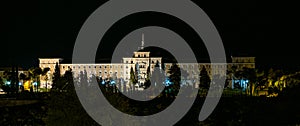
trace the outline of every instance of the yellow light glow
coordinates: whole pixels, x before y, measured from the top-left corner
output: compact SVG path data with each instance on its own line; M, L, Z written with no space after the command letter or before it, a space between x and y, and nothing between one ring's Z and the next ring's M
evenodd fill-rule
M30 81L26 81L23 86L24 86L24 90L28 90L29 92L30 88L30 84L31 82Z

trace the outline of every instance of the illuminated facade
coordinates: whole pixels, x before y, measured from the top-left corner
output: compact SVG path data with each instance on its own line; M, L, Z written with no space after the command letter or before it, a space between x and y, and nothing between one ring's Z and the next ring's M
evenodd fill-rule
M50 70L47 75L48 77L47 81L48 88L51 88L52 82L52 78L54 71L56 63L58 64L61 74L64 74L67 70L72 69L75 78L78 78L80 73L86 73L89 78L93 75L98 77L102 77L104 79L108 78L113 79L117 79L122 80L122 83L128 86L130 78L130 73L131 67L136 72L138 79L138 86L144 83L147 76L147 69L149 66L151 74L152 73L156 64L157 64L161 67L163 64L165 69L165 74L168 75L168 69L171 67L172 63L166 63L162 64L162 57L151 57L150 52L146 51L138 51L133 53L133 57L124 57L121 63L117 63L85 64L61 64L62 59L58 58L40 58L39 61L40 62L39 67L43 69L49 66ZM232 62L228 63L213 63L215 64L207 63L183 63L177 64L180 68L188 73L188 76L185 77L183 83L187 84L192 85L196 88L198 88L199 80L199 75L195 73L200 73L201 69L205 67L209 75L215 75L220 74L225 75L226 69L231 69L234 65L238 71L245 67L250 68L255 68L255 57L231 57ZM41 87L45 87L46 85L45 77L41 75ZM138 49L143 50L144 48L144 39L142 39L142 46ZM235 81L231 79L230 86L233 87ZM212 71L212 67L215 67L214 71Z
M123 63L112 63L90 64L62 64L59 62L63 59L55 58L39 58L40 63L39 67L43 69L48 67L51 69L50 70L47 74L48 77L47 82L48 88L51 88L53 75L55 68L56 63L58 64L60 71L61 74L63 74L68 70L72 69L73 74L74 78L78 78L80 73L84 73L86 72L88 78L94 75L98 77L102 77L103 79L108 78L112 78L110 79L116 78L121 79L125 82L123 83L128 83L130 78L130 72L131 68L138 73L137 75L138 79L138 83L141 85L145 82L148 65L150 67L150 71L153 72L155 64L158 63L160 67L162 58L160 57L150 57L150 52L134 52L134 57L130 58L126 57L123 58ZM41 76L40 80L42 89L46 86L46 79L45 81L46 76Z
M43 69L48 67L51 69L47 74L48 78L47 82L48 88L51 88L52 81L52 77L54 72L56 63L58 63L59 68L62 75L68 70L72 69L75 78L79 77L79 73L86 73L89 78L93 75L104 78L116 78L124 80L125 83L128 83L130 78L130 72L131 68L138 73L138 80L139 84L143 84L146 78L147 68L149 67L151 72L153 72L155 64L157 63L161 66L162 57L150 57L150 52L134 52L134 57L130 58L123 58L123 63L113 63L91 64L62 64L59 62L63 59L56 58L58 59L50 58L52 59L41 58L39 59L40 63L39 67ZM232 63L213 63L215 64L207 63L197 63L199 64L191 63L183 63L177 64L180 68L189 74L185 78L184 84L185 83L195 86L196 88L199 83L199 75L195 73L200 73L201 69L205 67L209 75L219 75L217 74L225 75L225 69L231 69L234 65L238 71L245 67L250 68L255 68L254 57L232 57L233 61ZM165 72L167 76L168 70L172 65L172 63L164 63ZM41 76L41 87L45 87L46 83L45 76ZM232 88L234 82L232 79L231 84ZM212 71L212 67L216 68ZM235 60L240 59L242 60Z

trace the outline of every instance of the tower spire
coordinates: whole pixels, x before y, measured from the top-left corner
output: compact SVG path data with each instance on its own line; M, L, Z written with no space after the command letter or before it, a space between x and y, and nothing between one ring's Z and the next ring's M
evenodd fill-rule
M141 47L142 51L144 48L144 33L142 33L142 36Z

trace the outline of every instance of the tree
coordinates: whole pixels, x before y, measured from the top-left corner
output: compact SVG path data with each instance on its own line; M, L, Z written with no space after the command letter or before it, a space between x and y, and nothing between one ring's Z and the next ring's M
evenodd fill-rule
M169 74L169 79L174 83L178 83L179 84L181 80L181 76L180 69L177 64L173 63L168 72Z
M5 85L4 80L1 76L0 79L0 89L4 90L2 89Z
M79 83L80 81L79 85L82 90L87 90L89 85L88 81L87 72L85 69L82 73L82 70L79 75L80 76Z
M29 71L29 76L30 80L32 80L36 82L37 83L37 87L39 87L40 82L39 81L39 77L42 73L42 69L39 67L37 68L30 68ZM32 90L33 86L32 88L32 83L31 83L30 87Z
M135 78L137 84L138 82L138 81L140 78L139 73L140 75L139 64L137 62L135 65L135 69L134 74L135 72Z
M149 67L148 65L146 75L146 79L148 79L149 81L151 74L150 69L150 65Z
M150 82L150 75L151 77L150 69L150 65L149 67L148 65L147 70L144 86L144 89L148 89L146 88L150 87L151 83Z
M18 76L21 76L19 77L23 84L24 84L24 81L29 80L29 76L28 78L24 73L22 73ZM21 91L24 91L24 86L21 86Z
M50 68L47 68L49 67L43 69L39 67L37 68L30 68L29 70L29 74L28 78L30 78L30 79L35 81L36 83L37 81L37 85L36 89L38 92L38 88L40 85L40 81L39 77L41 76L45 76L46 75L49 70L50 72ZM44 78L46 82L46 91L47 89L47 84L48 76L44 77ZM32 88L32 85L31 86Z
M76 94L73 78L73 75L72 70L67 70L64 75L60 76L59 80L55 83L60 86L55 87L58 90L51 90L50 94L51 93L49 101L47 105L48 107L46 125L76 125L97 125L97 122L96 122L86 113L79 100ZM86 79L88 78L83 78Z
M211 79L212 85L213 87L219 89L221 89L219 88L223 85L221 84L225 82L222 81L220 81L225 79L225 77L220 75L221 74L215 74L213 75L212 76L212 81Z
M275 86L273 85L276 79L276 74L274 70L272 69L274 68L270 68L268 72L268 77L267 75L268 81L268 87L270 87Z
M2 77L0 77L0 86L4 85L4 83Z
M164 77L162 76L163 74L161 70L160 72L160 67L158 63L159 62L157 62L154 69L152 76L154 79L155 83L160 84L160 85L163 84Z
M168 87L173 90L175 95L175 92L178 92L180 88L181 78L181 72L179 66L175 63L173 63L168 72L169 74L169 78L171 82L172 83L174 83L170 86Z
M3 84L0 88L2 88L4 91L5 92L9 94L12 92L12 88L11 85L7 85L6 82L11 82L13 74L12 76L12 72L8 71L10 70L5 70L3 74L2 80Z
M27 76L23 73L22 73L18 76L20 76L20 80L26 80L27 78Z
M47 82L49 79L47 74L49 70L50 72L50 68L46 67L48 68L44 68L41 73L41 76L44 76L44 80L46 81L46 91L49 91L47 90L48 88L48 82Z
M211 80L205 67L203 66L200 72L200 76L199 74L200 78L200 88L207 89L209 89L211 81Z
M253 96L254 90L257 84L260 80L261 78L264 74L264 72L259 72L258 69L250 68L243 68L244 77L247 79L248 79L250 96Z
M243 71L243 70L238 69L237 66L233 65L235 66L232 66L230 70L227 72L230 74L231 78L232 85L234 89L239 89L241 93L242 93L245 88L243 87L242 87L241 83L242 85L242 80L246 79L245 78L245 75ZM238 82L235 81L238 80Z
M134 71L132 67L131 66L130 73L130 81L133 85L133 86L137 83L137 79Z
M235 66L233 66L229 69L227 71L227 75L229 75L229 77L231 80L231 85L234 89L235 87L234 79L236 78L235 75L236 73L237 75L237 66L233 65Z
M56 63L55 68L53 75L52 89L58 89L62 87L62 84L61 86L59 82L61 77L59 66L58 63Z

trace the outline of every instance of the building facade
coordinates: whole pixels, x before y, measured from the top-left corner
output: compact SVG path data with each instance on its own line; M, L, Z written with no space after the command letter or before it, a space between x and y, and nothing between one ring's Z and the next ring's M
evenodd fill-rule
M61 74L63 74L68 70L72 69L73 74L74 78L78 78L80 74L85 73L87 74L87 77L92 77L94 75L103 79L109 78L112 79L119 79L123 80L123 84L129 84L130 79L130 75L131 67L135 71L138 78L138 84L141 85L146 82L147 73L147 69L151 68L150 69L151 74L154 69L156 64L158 64L161 70L163 65L165 69L165 75L169 76L168 75L168 71L171 67L173 63L166 63L162 64L162 58L163 57L151 57L149 52L134 52L134 56L130 58L130 57L123 58L122 63L112 63L90 64L63 64L59 62L63 60L59 58L39 58L40 63L39 67L43 69L49 67L50 71L47 74L47 89L51 88L53 75L55 68L56 63L58 64L59 68ZM228 70L231 70L234 66L236 70L240 70L244 68L244 67L249 68L255 68L255 57L232 57L232 62L228 63L181 63L177 64L180 68L180 69L186 71L187 75L184 79L183 83L197 87L199 84L199 74L202 68L206 68L207 72L210 77L213 75L226 75ZM45 76L41 76L40 81L41 82L40 86L45 89L46 83ZM233 79L230 83L232 88L234 83Z
M52 79L56 64L58 64L59 69L61 74L63 74L68 70L72 69L73 74L74 78L79 78L81 73L86 73L88 78L94 75L103 79L107 79L107 78L116 80L117 79L122 80L122 84L126 84L128 87L130 80L130 72L132 68L136 75L138 79L138 85L135 86L140 86L144 84L146 80L148 68L151 74L157 64L160 69L164 68L165 75L168 76L168 71L172 65L172 63L162 63L162 57L151 57L150 51L137 51L133 53L133 57L124 57L121 63L112 63L76 64L68 63L70 64L60 63L64 59L58 58L39 58L39 67L43 69L49 67L50 69L46 76L41 76L40 80L41 84L40 85L43 89L47 84L47 88L51 88L52 83ZM227 63L177 63L178 66L188 74L184 78L183 83L187 84L192 85L197 88L199 84L199 74L202 68L206 68L209 76L212 77L212 75L226 75L228 70L232 69L233 67L237 70L241 70L245 67L250 68L255 68L255 57L231 57L231 62ZM142 44L139 48L139 50L144 50L144 40L142 37ZM235 80L231 80L230 85L233 89L234 81Z

